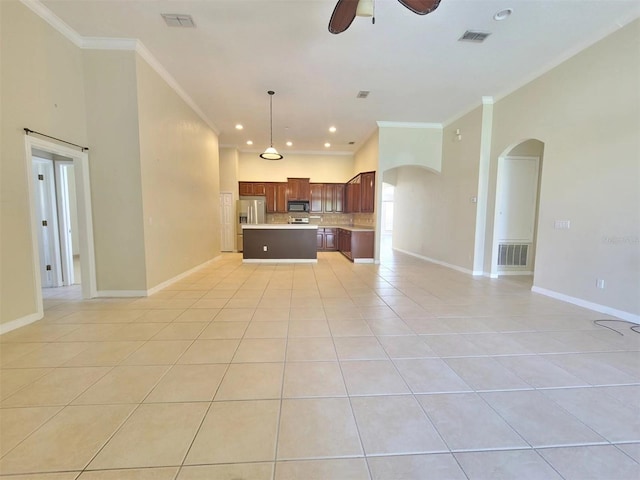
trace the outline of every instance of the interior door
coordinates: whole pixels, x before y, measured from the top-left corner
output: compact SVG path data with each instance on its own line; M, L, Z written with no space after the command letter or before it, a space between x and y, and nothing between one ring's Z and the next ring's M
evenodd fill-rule
M220 216L221 226L220 230L221 238L221 251L234 251L235 219L233 205L233 194L230 192L224 192L220 194Z
M538 158L526 157L517 158L508 157L500 159L499 168L498 206L497 229L497 238L501 241L515 241L531 243L533 241L537 200L538 176Z
M57 287L62 286L62 278L56 202L55 182L53 161L33 156L32 160L36 202L37 229L42 287Z

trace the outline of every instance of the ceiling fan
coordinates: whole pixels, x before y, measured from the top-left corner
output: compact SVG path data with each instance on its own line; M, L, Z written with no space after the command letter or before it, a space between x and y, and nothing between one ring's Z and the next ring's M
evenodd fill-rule
M331 17L328 28L331 33L336 34L341 33L347 29L351 24L355 17L358 9L358 5L361 0L338 0ZM425 15L435 10L439 5L441 0L397 0L403 5L410 10L419 15Z

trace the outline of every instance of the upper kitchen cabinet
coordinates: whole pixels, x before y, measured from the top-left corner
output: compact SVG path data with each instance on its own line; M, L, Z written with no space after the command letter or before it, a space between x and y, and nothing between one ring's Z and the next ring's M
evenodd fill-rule
M310 183L310 213L343 213L344 211L345 184L329 183Z
M310 183L310 213L324 213L323 203L323 199L326 185L321 183Z
M346 199L346 207L345 211L348 213L373 213L375 209L375 171L364 172L357 175L347 182L345 195Z
M261 182L260 183L254 182L239 182L239 196L262 196L266 195L266 187L265 183Z
M344 213L344 206L345 184L338 184L332 183L330 184L324 184L322 203L324 213Z
M288 184L283 182L277 183L274 182L265 184L266 202L267 213L287 213L287 194Z
M310 178L288 178L288 193L287 197L288 201L295 200L299 200L310 201Z
M370 172L360 173L361 180L360 184L361 194L361 212L366 213L373 213L375 208L375 172Z
M346 185L346 213L361 213L361 175L359 174L350 180Z

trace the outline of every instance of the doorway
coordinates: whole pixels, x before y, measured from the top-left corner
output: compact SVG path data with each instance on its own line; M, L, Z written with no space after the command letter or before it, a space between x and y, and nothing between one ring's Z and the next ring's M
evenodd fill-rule
M36 295L39 315L43 312L42 288L78 285L79 297L92 298L96 296L96 281L88 163L88 154L25 134L25 147L31 215L33 260Z
M541 160L543 143L532 139L517 146L498 159L498 163L492 252L491 277L497 277L501 275L532 275L535 267L535 246L537 234L537 225L540 185ZM516 153L523 150L540 155L516 155Z
M231 252L234 250L235 230L235 223L233 193L229 192L222 192L220 195L220 224L221 245L220 250L224 252Z
M394 186L388 183L382 182L381 209L380 242L380 256L385 257L392 254L393 244L393 232L394 210Z

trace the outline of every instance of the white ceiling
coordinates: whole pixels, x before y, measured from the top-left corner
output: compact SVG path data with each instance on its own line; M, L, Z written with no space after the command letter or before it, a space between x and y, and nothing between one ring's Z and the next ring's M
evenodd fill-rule
M356 18L350 28L340 35L332 35L326 30L335 0L42 0L43 4L84 37L139 38L218 130L221 145L237 145L239 149L260 151L269 144L269 102L267 90L274 90L274 146L281 152L355 152L376 128L376 121L436 123L445 124L480 104L483 96L501 97L640 15L640 3L635 0L442 0L439 9L426 16L415 15L395 0L376 0L376 24L365 18ZM192 15L196 29L169 28L159 14L180 13ZM457 42L466 29L492 32L483 44ZM513 8L510 19L500 22L492 19L497 10ZM372 92L366 100L355 98L360 89ZM255 142L253 148L244 144L249 138ZM327 130L332 124L338 128L335 134ZM333 145L329 150L322 146L327 140ZM236 123L244 124L242 132L235 129ZM293 147L285 147L286 140L292 140Z

